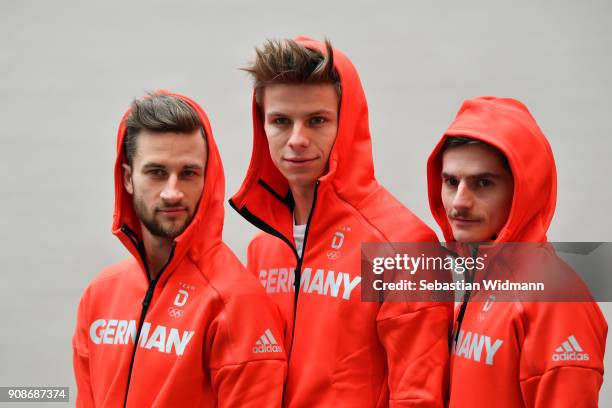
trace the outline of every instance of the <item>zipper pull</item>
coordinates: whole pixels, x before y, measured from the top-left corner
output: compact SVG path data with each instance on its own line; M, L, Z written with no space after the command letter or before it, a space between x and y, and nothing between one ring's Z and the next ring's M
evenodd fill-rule
M144 309L148 308L152 298L155 286L154 282L152 282L149 287L147 291L144 299L142 303Z

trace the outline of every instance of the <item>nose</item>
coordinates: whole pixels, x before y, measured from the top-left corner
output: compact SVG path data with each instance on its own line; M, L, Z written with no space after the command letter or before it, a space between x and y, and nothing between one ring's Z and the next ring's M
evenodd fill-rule
M472 208L474 199L473 194L466 182L462 180L457 187L456 193L453 199L452 205L455 210L468 210Z
M180 188L178 180L178 176L174 174L171 174L168 180L160 194L160 196L165 202L172 203L178 203L183 199L184 195Z
M291 132L289 139L287 143L289 147L295 150L305 149L309 146L310 142L307 134L307 130L303 123L299 121L295 121L293 126Z

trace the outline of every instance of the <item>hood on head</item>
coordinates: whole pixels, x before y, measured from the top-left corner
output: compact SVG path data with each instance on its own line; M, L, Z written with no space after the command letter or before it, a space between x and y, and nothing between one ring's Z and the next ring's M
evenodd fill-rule
M339 122L336 140L329 157L329 167L327 173L319 178L320 185L330 185L340 197L351 204L356 204L368 195L377 185L374 175L371 140L369 129L367 101L358 74L350 60L340 50L334 49L334 67L339 74L342 93L339 114ZM272 233L276 232L287 238L292 237L292 218L285 216L293 212L293 204L288 183L272 161L260 111L253 94L252 112L253 118L253 147L251 159L247 174L240 189L230 200L230 204L246 218ZM301 35L294 40L306 48L326 54L325 44Z
M214 139L210 123L203 109L194 101L184 96L163 90L153 92L157 95L162 94L178 98L185 102L197 113L205 132L208 156L206 165L204 186L201 198L191 223L182 234L175 238L176 244L172 261L166 269L172 269L180 260L187 253L195 259L220 243L222 234L224 211L223 205L224 193L224 175L220 155ZM126 163L123 145L126 132L126 120L130 112L129 108L121 120L117 136L117 153L114 171L115 193L115 205L114 209L112 231L118 237L144 268L137 244L142 240L142 233L140 223L133 206L133 197L125 189L123 183L123 170L122 165ZM126 232L126 227L133 232L137 237L130 236L132 232ZM169 271L163 275L169 276Z
M506 223L497 236L496 242L543 242L547 240L546 233L553 217L556 204L557 179L554 158L549 143L525 105L515 99L486 96L465 100L453 122L445 132L429 157L427 164L428 194L431 212L442 230L446 241L451 242L455 240L442 202L441 195L442 182L441 178L442 164L441 150L446 139L455 136L464 136L482 141L499 149L508 159L514 178L514 192L512 206Z

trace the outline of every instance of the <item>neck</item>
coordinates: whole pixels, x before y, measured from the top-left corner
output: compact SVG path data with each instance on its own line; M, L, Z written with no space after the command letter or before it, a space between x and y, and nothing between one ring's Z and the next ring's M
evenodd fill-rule
M173 240L168 238L159 237L150 233L145 226L142 226L143 236L143 241L147 266L150 276L152 280L156 279L169 258Z
M295 203L294 214L295 221L297 225L303 225L307 223L313 205L315 184L307 186L291 186L291 190L293 197Z

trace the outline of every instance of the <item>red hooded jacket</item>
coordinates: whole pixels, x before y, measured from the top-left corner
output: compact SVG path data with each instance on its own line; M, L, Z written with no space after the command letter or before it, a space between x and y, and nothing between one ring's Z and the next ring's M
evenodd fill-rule
M222 165L209 122L203 110L193 101L181 95L171 94L188 103L198 114L205 129L208 153L203 193L195 217L187 229L176 238L168 263L156 280L150 281L143 263L140 224L132 205L132 199L122 184L123 145L126 113L118 131L115 171L115 205L113 231L134 257L105 269L92 281L83 294L78 310L77 324L73 339L75 377L78 388L77 406L82 407L171 407L203 406L242 407L280 407L286 370L286 361L282 338L282 320L255 278L249 275L236 257L222 241L224 182Z
M256 275L279 307L287 322L286 346L291 349L284 402L288 407L334 407L442 406L445 392L445 373L448 357L448 338L452 310L449 304L433 303L382 303L361 301L360 246L362 242L437 242L435 234L375 180L366 99L355 68L341 52L334 50L334 65L340 77L342 90L337 137L329 159L329 170L317 182L314 201L306 229L302 259L298 257L293 236L293 203L287 181L272 163L259 109L253 101L254 136L251 163L242 186L230 202L239 213L262 230L249 246L247 269ZM296 40L303 46L326 53L322 43L301 37ZM296 281L300 283L297 294L293 286Z
M483 293L473 293L465 312L451 358L451 376L450 407L596 407L603 376L603 362L607 325L596 302L553 302L515 301L497 302ZM547 242L546 232L553 216L556 203L556 171L552 151L545 137L524 104L512 99L489 97L480 97L465 101L455 119L433 151L428 160L428 186L430 207L448 242L455 241L441 198L442 147L447 137L465 136L488 143L504 153L510 165L514 179L514 196L508 220L493 242L478 249L493 254L500 253L501 243L525 242L540 243L520 250L522 257L533 263L533 256L549 258L546 262L565 268ZM508 262L503 265L513 265L513 276L520 276L519 262ZM487 264L493 265L491 258Z

